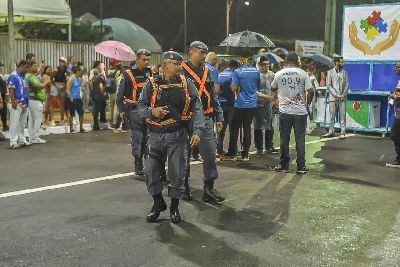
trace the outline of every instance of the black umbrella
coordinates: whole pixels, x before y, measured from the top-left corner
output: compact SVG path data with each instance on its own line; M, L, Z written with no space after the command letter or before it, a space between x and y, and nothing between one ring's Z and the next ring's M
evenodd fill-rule
M265 35L258 33L249 31L244 31L240 32L233 34L232 34L220 43L220 46L231 47L255 47L253 48L262 47L275 47L274 43L267 37Z
M329 66L327 67L331 68L335 67L335 65L332 58L329 57L325 55L321 54L314 54L310 56L307 56L316 62L317 62L324 65Z

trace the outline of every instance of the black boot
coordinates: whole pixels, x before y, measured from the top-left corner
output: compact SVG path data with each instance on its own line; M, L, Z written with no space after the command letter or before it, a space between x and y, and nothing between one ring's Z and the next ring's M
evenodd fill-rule
M184 186L185 186L184 192L182 198L183 199L187 201L189 201L193 200L193 199L190 189L188 179L190 178L186 177L185 178Z
M204 186L203 199L202 197L203 202L209 203L213 204L222 202L226 199L224 197L218 194L214 191L214 181L212 180L210 181L208 181L204 182Z
M143 176L144 174L143 158L141 157L135 157L135 173L136 175Z
M172 223L176 224L181 222L182 221L180 213L178 207L179 203L179 199L175 199L173 198L171 199L170 214L170 218Z
M153 198L154 203L152 208L148 214L147 213L146 220L147 222L151 223L156 221L160 215L160 213L166 210L167 208L167 206L162 196L162 194L157 194L159 195L154 195Z

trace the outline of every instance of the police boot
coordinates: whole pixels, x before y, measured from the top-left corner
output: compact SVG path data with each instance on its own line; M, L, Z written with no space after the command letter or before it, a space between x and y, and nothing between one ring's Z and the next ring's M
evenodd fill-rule
M158 218L159 217L161 212L165 211L167 208L167 206L162 196L162 194L157 194L159 195L154 195L153 198L154 203L152 208L146 217L146 221L149 223L155 222Z
M178 207L179 203L179 199L175 199L173 198L171 199L170 214L170 218L172 223L176 224L181 222L182 221L180 213Z
M136 175L143 176L144 174L143 158L141 157L135 157L135 171Z
M193 200L189 185L188 177L185 177L184 188L185 186L184 192L182 198L183 199L187 201L189 201Z
M204 187L203 196L202 198L203 202L209 203L213 204L222 202L226 199L224 197L215 192L214 188L214 180L210 180L212 181L205 181L204 183Z

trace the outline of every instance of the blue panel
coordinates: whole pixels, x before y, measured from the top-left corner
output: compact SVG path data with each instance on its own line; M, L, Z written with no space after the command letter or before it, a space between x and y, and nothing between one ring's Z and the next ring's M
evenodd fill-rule
M399 80L400 80L400 76L396 75L395 68L395 64L382 64L376 63L378 64L374 64L373 68L372 85L372 90L377 91L394 91L396 87L398 79Z
M348 72L349 78L350 87L350 91L369 90L370 65L369 63L357 64L356 64L349 63L345 64L344 69Z

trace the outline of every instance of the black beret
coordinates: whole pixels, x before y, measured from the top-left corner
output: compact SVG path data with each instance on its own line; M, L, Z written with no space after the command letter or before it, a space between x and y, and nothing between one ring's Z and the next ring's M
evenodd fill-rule
M178 52L172 51L167 51L169 52L164 52L162 58L164 59L168 59L175 60L180 62L184 60L184 59Z
M200 41L195 41L190 44L190 48L197 48L203 50L208 51L208 49L207 45Z

